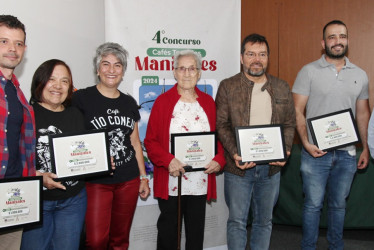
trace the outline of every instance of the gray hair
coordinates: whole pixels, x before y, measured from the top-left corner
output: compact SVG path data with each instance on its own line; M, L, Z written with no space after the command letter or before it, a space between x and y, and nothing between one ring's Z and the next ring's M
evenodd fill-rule
M177 51L174 56L174 60L173 64L174 68L178 68L178 62L181 57L186 56L192 56L194 59L196 63L196 67L200 70L201 70L202 60L201 55L198 53L192 50L180 50L182 51Z
M109 55L113 55L119 60L122 65L124 70L123 72L125 72L127 68L127 62L128 54L127 50L117 43L110 42L106 42L98 47L96 51L96 54L93 60L95 73L96 74L99 68L102 58Z

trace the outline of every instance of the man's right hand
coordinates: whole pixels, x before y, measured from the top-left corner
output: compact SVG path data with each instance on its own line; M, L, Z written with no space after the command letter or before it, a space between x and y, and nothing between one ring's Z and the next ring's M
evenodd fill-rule
M320 157L326 154L328 152L325 152L319 149L316 145L312 144L311 144L308 142L303 145L305 150L311 155L316 158Z
M237 167L243 170L250 169L248 168L252 168L257 165L255 164L257 163L251 162L245 162L244 164L240 165L240 160L241 162L242 158L241 156L238 156L238 154L234 154L233 158L235 161Z

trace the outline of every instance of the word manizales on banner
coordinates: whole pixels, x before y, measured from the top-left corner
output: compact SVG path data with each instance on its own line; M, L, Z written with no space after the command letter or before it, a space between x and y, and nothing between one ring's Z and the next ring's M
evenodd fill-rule
M173 58L175 53L180 50L190 49L194 51L199 54L203 59L206 55L205 49L185 48L168 48L152 47L147 49L147 56L143 58L139 56L135 57L135 70L140 71L146 71L150 70L159 71L167 71L174 70L173 63ZM197 39L189 39L173 38L169 38L162 35L166 33L163 29L162 31L158 30L152 40L156 42L158 46L159 45L188 45L193 46L200 45L201 41ZM217 60L202 60L201 70L206 71L217 71ZM172 59L157 59L157 57L169 57ZM150 60L150 57L155 58Z

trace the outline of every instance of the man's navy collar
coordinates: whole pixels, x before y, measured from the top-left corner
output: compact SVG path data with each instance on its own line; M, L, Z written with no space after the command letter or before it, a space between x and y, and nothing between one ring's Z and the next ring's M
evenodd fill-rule
M15 86L17 88L19 87L19 83L15 75L13 74L12 73L12 78L10 80ZM6 78L1 71L0 69L0 81L5 84L4 85L4 87L6 83L9 79Z

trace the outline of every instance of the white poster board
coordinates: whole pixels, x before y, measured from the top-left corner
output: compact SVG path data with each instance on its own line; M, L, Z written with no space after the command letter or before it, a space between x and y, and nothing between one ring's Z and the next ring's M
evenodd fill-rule
M230 1L222 0L186 1L164 0L155 1L139 0L106 0L105 5L105 40L119 43L129 51L128 67L123 81L119 88L122 92L131 94L141 106L140 113L142 118L139 124L140 140L144 140L148 118L154 101L158 95L169 89L175 82L172 70L173 56L176 50L191 49L201 54L203 59L201 80L197 83L199 88L214 97L220 81L235 74L240 71L240 40L241 4L239 0ZM130 249L156 249L157 230L156 226L159 210L157 203L152 194L146 201L139 200L130 236ZM226 249L226 224L228 211L223 197L223 174L217 177L217 201L207 204L205 230L204 249ZM152 163L146 159L147 172L151 175L150 187L153 187L152 168ZM184 249L184 230L182 236L182 249Z

